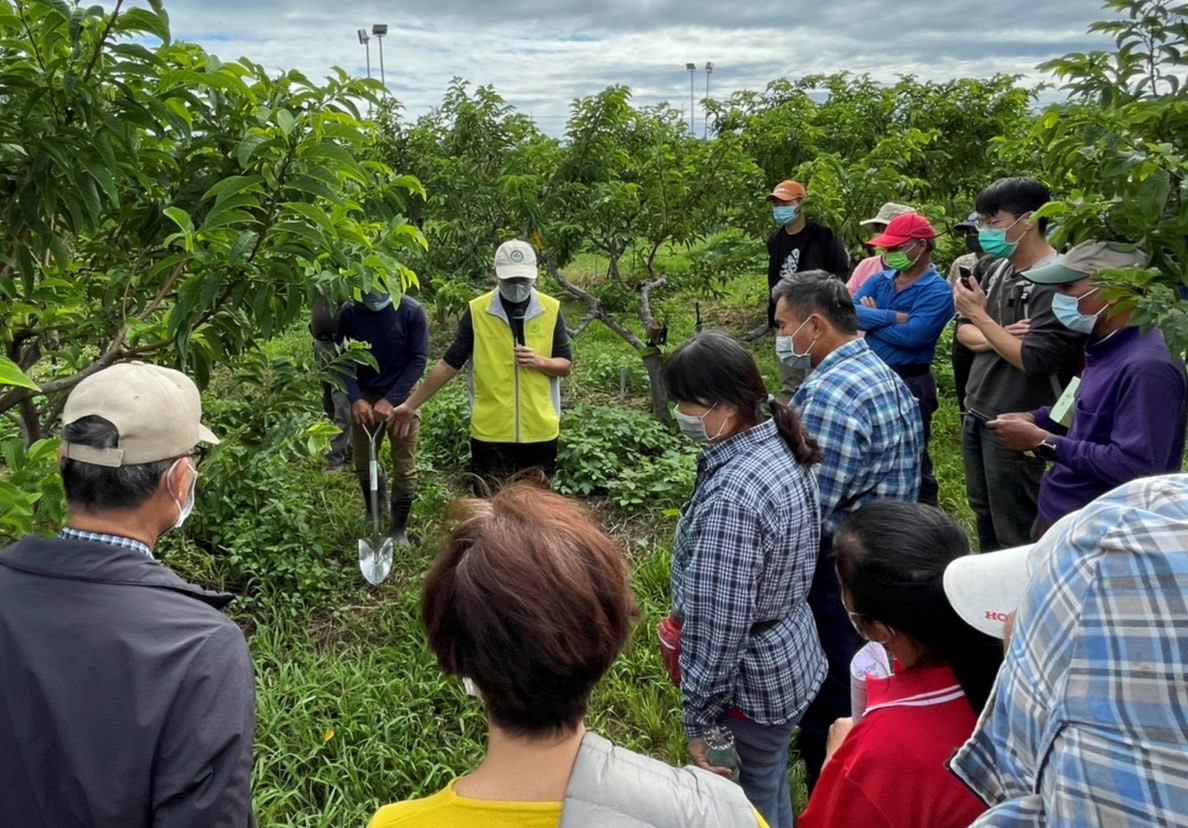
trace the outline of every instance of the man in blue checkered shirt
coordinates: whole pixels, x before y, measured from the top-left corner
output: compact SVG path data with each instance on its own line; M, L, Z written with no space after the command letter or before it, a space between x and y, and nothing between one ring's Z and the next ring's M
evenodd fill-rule
M979 555L951 564L944 581L953 607L975 627L1002 635L1002 618L1017 606L1013 636L993 693L970 740L953 758L950 768L991 806L975 826L1184 825L1188 814L1188 652L1184 631L1188 617L1188 474L1146 478L1121 486L1056 524L1037 545Z
M792 398L808 434L816 440L825 456L816 473L821 502L822 526L821 551L808 601L829 663L829 675L802 722L798 744L812 785L823 763L828 727L839 717L849 716L849 663L863 642L854 630L843 607L830 556L833 532L850 511L876 499L916 500L920 490L923 429L919 407L909 388L857 335L857 315L850 295L844 284L822 271L806 271L780 281L772 291L777 327L777 358L794 371L806 363L813 369Z

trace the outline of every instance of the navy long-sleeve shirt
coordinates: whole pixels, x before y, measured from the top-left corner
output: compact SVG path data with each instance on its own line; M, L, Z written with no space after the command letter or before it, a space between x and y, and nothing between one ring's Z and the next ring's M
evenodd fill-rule
M1184 457L1186 425L1188 421L1188 378L1183 361L1171 355L1158 328L1144 334L1136 327L1127 327L1104 339L1092 341L1085 349L1086 364L1077 393L1071 429L1066 430L1050 418L1050 406L1033 411L1038 426L1060 436L1057 441L1056 461L1042 482L1038 503L1041 518L1051 523L1120 485L1142 477L1179 471Z
M346 375L345 382L348 397L352 404L366 395L385 398L394 405L402 404L423 373L428 360L428 324L423 305L404 294L399 300L379 311L372 311L359 302L346 305L339 316L338 342L349 339L368 343L380 370L367 365L355 365L355 371Z
M896 271L889 270L871 277L854 297L859 329L866 331L867 344L888 366L927 365L933 362L937 340L954 313L953 289L932 265L928 271L915 282L901 290L896 289ZM872 296L879 307L873 309L862 306L860 299ZM908 320L902 324L897 321L898 312L908 313Z

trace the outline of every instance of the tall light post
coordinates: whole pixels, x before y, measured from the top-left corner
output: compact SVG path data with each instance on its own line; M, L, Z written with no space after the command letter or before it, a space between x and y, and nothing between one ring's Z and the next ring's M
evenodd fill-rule
M703 139L708 138L708 108L710 97L710 77L714 67L714 63L707 61L705 65L706 77L706 110L703 134Z
M370 79L370 56L369 45L370 37L366 29L360 28L357 31L358 40L360 44L365 46L366 54L367 77Z
M694 114L695 110L694 95L694 74L697 66L691 62L686 62L686 69L690 75L690 126L691 134L695 136Z
M384 65L382 41L384 36L388 33L388 24L374 24L372 28L372 34L378 40L381 77L381 82L384 86L386 91L386 81Z

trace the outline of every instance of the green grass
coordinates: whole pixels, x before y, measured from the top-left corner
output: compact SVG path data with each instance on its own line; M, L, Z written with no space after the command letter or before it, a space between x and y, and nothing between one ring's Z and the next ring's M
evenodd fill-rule
M398 560L390 579L377 589L364 586L356 567L355 540L362 530L361 499L353 475L323 477L316 457L267 467L286 493L287 508L271 517L264 506L255 521L289 520L317 560L316 568L295 559L291 566L315 573L322 587L297 580L313 599L277 593L265 567L242 586L236 617L248 632L258 674L258 723L254 781L255 805L260 826L359 826L385 802L429 794L476 765L484 752L485 722L480 703L464 694L458 681L442 675L424 643L417 612L420 584L441 533L441 513L449 499L465 493L459 471L465 456L464 382L457 380L426 407L421 450L422 481L412 523L423 541ZM655 627L668 609L669 546L675 521L658 508L621 509L604 497L588 503L628 555L643 616L622 656L594 694L588 724L620 744L680 765L688 761L680 721L680 694L667 680L657 652ZM597 322L575 344L575 373L564 385L565 406L619 406L619 370L628 368L626 407L642 412L648 407L646 374L636 352ZM668 324L670 349L694 332L693 301L700 301L703 326L742 335L764 320L765 282L761 273L729 281L722 295L707 301L657 292L656 315ZM958 419L950 392L936 415L932 445L944 506L968 528L971 519L964 502ZM170 563L189 576L214 585L228 581L228 560L176 541L165 548ZM302 332L291 332L268 345L270 353L303 358L310 345ZM766 337L750 345L765 376L774 387L777 378L773 339ZM454 332L448 324L433 330L433 359L439 356ZM571 269L584 281L596 279L592 257L580 257ZM793 768L796 807L803 807L805 792L800 769ZM942 358L938 356L940 387L952 390ZM584 310L568 301L564 307L572 325ZM636 331L639 320L622 315ZM617 458L627 470L634 459Z

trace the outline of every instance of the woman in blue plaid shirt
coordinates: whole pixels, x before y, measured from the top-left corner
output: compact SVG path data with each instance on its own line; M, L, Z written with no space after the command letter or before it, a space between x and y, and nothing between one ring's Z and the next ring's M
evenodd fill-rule
M728 776L729 770L709 764L705 731L723 725L733 732L741 771L740 782L751 801L772 827L791 828L793 821L787 774L791 733L825 677L826 662L806 600L818 552L820 525L818 489L810 467L822 459L818 447L803 429L795 412L769 395L752 356L741 344L722 333L707 331L682 344L667 361L663 375L682 432L706 447L699 460L694 491L681 511L673 547L671 581L673 613L667 624L679 632L679 676L683 698L683 723L695 763Z

